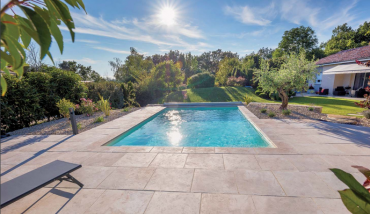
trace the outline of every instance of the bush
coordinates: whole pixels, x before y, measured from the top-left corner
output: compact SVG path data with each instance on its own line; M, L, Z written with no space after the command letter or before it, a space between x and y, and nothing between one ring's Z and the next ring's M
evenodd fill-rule
M227 86L245 86L246 81L244 77L239 76L238 78L231 76L233 77L229 77L227 80Z
M131 110L131 107L127 107L122 110L123 112L127 112Z
M95 113L94 112L98 110L95 103L90 99L81 98L81 105L76 105L77 112L78 111L82 113L87 115L85 116L91 116Z
M105 115L105 116L109 116L110 115L110 111L111 109L110 104L108 100L103 100L105 99L101 96L100 95L100 99L97 103L97 108L102 111Z
M253 102L253 98L247 95L246 96L244 100L245 103L248 104L252 102Z
M291 111L287 109L283 110L282 109L282 114L286 116L291 114Z
M367 110L361 113L363 114L365 118L370 119L370 110Z
M59 111L60 114L65 118L69 118L70 114L69 116L69 108L71 108L75 109L75 105L71 102L70 101L65 99L64 97L63 99L62 99L58 102L57 102L56 106L58 107Z
M266 98L264 99L268 98L268 94L266 94L266 93L262 91L262 87L258 86L255 92L256 95L262 98Z
M267 109L263 108L261 109L260 110L261 113L266 113L267 111Z
M29 127L32 123L44 118L44 112L42 108L39 104L41 97L37 92L36 88L31 86L24 78L21 80L12 75L2 74L6 81L8 86L7 91L5 95L1 97L0 101L1 105L1 133L12 131L26 127Z
M94 120L94 123L99 123L104 121L104 117L102 116L98 117Z
M314 107L308 107L309 112L310 111L314 111Z
M269 117L271 118L275 116L275 113L273 112L269 112L268 114L268 118Z
M118 83L110 81L105 81L107 82L92 82L86 83L87 89L88 87L87 97L91 98L94 102L99 102L97 101L101 100L99 96L102 96L104 99L109 100L110 104L111 102L111 107L118 108L123 108L124 106L124 93L120 83Z
M202 72L204 73L199 73L192 76L188 78L187 85L188 83L188 88L201 88L214 87L215 85L215 76L211 74L208 72Z

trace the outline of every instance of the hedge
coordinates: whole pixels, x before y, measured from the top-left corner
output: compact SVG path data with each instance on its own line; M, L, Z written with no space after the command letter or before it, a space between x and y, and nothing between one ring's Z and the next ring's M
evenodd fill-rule
M207 72L202 72L204 73L199 73L194 75L189 78L187 84L188 84L188 88L201 88L214 87L215 83L215 76Z
M100 101L99 94L105 99L109 99L110 104L111 102L111 107L116 108L122 108L124 105L124 95L122 87L121 89L121 84L116 82L106 81L108 82L92 82L86 83L87 89L88 87L87 97L91 99L95 102Z

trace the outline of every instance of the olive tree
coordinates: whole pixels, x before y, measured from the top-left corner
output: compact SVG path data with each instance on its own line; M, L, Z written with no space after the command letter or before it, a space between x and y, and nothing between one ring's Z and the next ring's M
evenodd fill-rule
M304 49L298 54L293 52L289 55L285 56L286 57L285 62L281 65L280 69L270 68L268 60L261 59L261 64L259 70L255 72L255 77L264 92L270 93L271 92L277 92L282 101L281 109L286 109L288 105L288 95L289 91L294 90L308 90L307 80L315 80L317 72L318 73L315 62L312 60L307 60L306 55Z

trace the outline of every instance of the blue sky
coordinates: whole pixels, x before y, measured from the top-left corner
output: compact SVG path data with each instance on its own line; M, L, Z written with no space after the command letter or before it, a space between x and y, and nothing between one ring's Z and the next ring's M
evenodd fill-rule
M315 30L320 43L330 38L332 29L340 24L347 23L355 29L365 21L370 21L370 0L325 0L300 0L220 1L216 0L208 1L203 0L169 1L157 0L147 1L137 0L133 1L111 0L85 0L87 15L82 11L71 9L76 26L76 41L72 44L68 31L63 30L63 35L65 39L65 46L63 55L61 55L56 43L52 43L51 52L55 61L73 60L85 65L89 65L103 76L113 76L108 61L116 57L124 60L129 53L129 48L134 47L141 53L148 55L158 53L162 54L171 49L198 55L205 51L220 49L236 52L241 56L258 50L262 47L276 48L285 30L302 25L311 27ZM46 57L45 62L51 63Z

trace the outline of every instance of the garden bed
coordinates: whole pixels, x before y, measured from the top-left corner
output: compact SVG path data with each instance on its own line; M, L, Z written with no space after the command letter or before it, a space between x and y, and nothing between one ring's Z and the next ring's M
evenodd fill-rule
M307 119L329 121L329 122L340 123L358 125L370 127L370 120L365 118L360 118L345 116L331 115L329 116L320 112L322 112L322 107L316 106L294 105L288 105L288 110L290 110L290 115L283 115L282 110L278 109L282 104L266 103L261 103L253 102L249 104L248 103L247 107L250 111L260 119ZM269 113L273 112L276 115L273 117L269 117ZM261 113L261 109L266 109L266 113ZM312 107L313 109L311 112L308 107Z
M36 125L11 132L7 134L14 135L72 135L72 129L69 120L65 118L55 120L48 122L46 122ZM121 109L111 110L110 115L111 116L105 117L103 112L95 112L92 116L80 115L76 115L76 119L77 123L81 125L81 127L78 132L81 133L88 130L123 116L140 108L133 108L126 112ZM104 122L95 123L93 122L100 116L104 117Z

